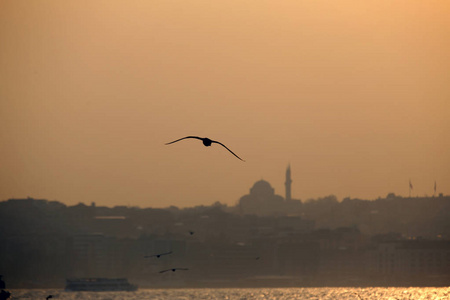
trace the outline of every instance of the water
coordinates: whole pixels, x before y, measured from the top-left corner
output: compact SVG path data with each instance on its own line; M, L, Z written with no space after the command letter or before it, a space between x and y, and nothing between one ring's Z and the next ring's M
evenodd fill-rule
M81 299L110 300L128 299L132 300L149 299L163 299L178 300L199 299L203 300L210 299L239 300L256 299L260 300L265 299L281 300L302 299L345 299L349 300L353 299L357 300L362 299L390 299L394 300L413 299L418 299L422 300L429 299L450 299L450 287L440 288L419 288L411 287L409 288L253 288L194 289L141 289L135 292L66 292L63 290L46 289L48 290L37 289L31 290L12 290L13 299L45 299L49 294L53 295L53 299L60 300L66 299L69 300Z

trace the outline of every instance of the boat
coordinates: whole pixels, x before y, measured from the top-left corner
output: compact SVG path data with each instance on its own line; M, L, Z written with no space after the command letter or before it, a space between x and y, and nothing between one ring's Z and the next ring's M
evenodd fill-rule
M65 290L68 291L135 291L139 288L135 285L130 284L126 278L76 278L72 279L66 279L66 285Z

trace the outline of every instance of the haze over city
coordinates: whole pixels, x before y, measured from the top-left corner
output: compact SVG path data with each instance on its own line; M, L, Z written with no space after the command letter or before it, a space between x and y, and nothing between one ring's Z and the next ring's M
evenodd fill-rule
M385 197L389 192L408 197L410 180L413 186L411 196L433 195L436 181L437 193L450 194L450 186L450 5L448 1L243 1L204 2L200 1L53 1L0 1L0 199L33 197L59 201L71 205L81 202L110 206L123 205L150 207L209 205L217 201L233 206L261 178L271 183L277 194L284 195L285 168L290 164L292 171L292 198L304 200L329 195L366 199ZM200 141L186 140L170 145L164 144L189 135L208 137L222 142L246 162L240 161L218 144L205 148Z

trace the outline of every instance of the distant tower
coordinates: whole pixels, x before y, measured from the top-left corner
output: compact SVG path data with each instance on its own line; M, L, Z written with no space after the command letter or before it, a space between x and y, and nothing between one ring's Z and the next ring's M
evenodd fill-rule
M291 184L292 182L291 177L291 173L290 164L289 164L286 171L285 191L285 199L286 201L290 201L292 200L291 195Z

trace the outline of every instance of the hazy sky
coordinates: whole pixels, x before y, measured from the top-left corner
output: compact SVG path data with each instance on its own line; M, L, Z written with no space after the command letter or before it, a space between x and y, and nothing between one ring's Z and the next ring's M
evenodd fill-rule
M277 194L284 195L284 177L287 164L292 164L292 197L303 200L334 194L340 199L347 196L373 200L390 192L407 196L409 178L414 186L413 195L432 195L435 179L438 193L450 194L450 1L379 1L300 1L185 1L90 1L48 0L36 1L0 0L0 200L30 196L61 201L69 205L94 201L99 205L136 205L150 207L209 205L216 201L233 205L260 179L269 180ZM220 140L247 162L242 162L218 145L206 148L199 141L189 140L167 146L163 144L187 135L195 135Z

